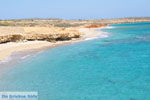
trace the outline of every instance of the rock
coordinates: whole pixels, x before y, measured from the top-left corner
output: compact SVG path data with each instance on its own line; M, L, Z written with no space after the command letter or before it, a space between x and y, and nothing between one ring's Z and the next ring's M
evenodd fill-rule
M85 26L85 28L99 28L107 26L104 24L100 24L98 25L93 24L91 25Z
M78 38L80 37L80 33L76 30L71 29L59 28L55 27L57 28L53 27L55 28L39 27L22 27L25 31L24 30L21 34L15 33L15 30L16 29L18 33L18 31L17 27L15 28L13 27L13 32L14 33L10 34L6 32L5 32L6 34L0 34L0 43L13 42L19 41L23 41L27 40L29 41L40 40L44 40L52 42L57 41L71 40L73 38ZM11 31L11 27L9 27L9 28ZM1 33L1 29L0 28L0 33ZM4 26L3 29L4 31ZM8 27L6 28L8 29Z

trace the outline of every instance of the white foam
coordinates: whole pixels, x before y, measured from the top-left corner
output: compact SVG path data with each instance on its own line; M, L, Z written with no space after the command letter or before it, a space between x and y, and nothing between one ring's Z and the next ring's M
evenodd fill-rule
M100 33L93 37L87 37L84 39L85 41L90 40L92 40L100 38L106 38L110 35L109 34L108 32L105 32L101 30L102 28L98 30L96 30ZM107 27L110 28L114 28L112 27ZM104 29L104 28L103 27L103 29Z
M116 28L111 26L107 26L102 29L112 29Z
M21 57L21 59L24 59L31 56L32 55L28 55Z
M91 40L99 38L97 37L89 37L87 38L83 39L85 40Z

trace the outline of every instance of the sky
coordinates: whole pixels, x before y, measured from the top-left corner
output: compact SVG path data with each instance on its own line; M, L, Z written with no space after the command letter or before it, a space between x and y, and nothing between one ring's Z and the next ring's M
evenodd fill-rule
M0 19L13 19L32 18L53 18L72 19L102 19L115 18L134 17L150 17L150 0L0 0Z

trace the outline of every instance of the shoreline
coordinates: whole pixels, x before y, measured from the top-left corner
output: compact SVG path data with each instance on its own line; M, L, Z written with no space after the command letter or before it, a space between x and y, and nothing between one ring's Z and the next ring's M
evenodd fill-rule
M94 28L90 29L86 28L79 28L78 31L84 33L81 36L81 38L76 38L75 40L75 38L71 40L65 41L58 41L55 43L50 42L46 41L35 41L19 42L12 42L1 44L0 45L1 49L0 47L0 63L2 62L6 62L4 61L8 59L6 58L12 57L10 56L18 52L36 51L40 51L42 50L54 48L59 46L63 46L64 45L73 43L82 41L87 40L91 40L90 38L96 37L101 38L105 38L101 32L102 31L96 31L96 29L100 29L105 28L103 27L101 28ZM98 35L100 36L97 36Z

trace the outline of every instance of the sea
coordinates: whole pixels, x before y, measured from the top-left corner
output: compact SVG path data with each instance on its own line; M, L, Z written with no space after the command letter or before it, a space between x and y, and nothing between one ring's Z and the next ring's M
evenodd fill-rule
M108 35L108 36L104 38L99 38L89 39L85 41L80 42L62 46L46 50L37 54L30 56L25 56L21 59L17 59L21 62L14 65L6 68L0 75L0 91L19 92L38 92L38 100L150 100L150 25L149 21L144 23L135 23L117 24L113 24L108 27L101 29L96 30Z

